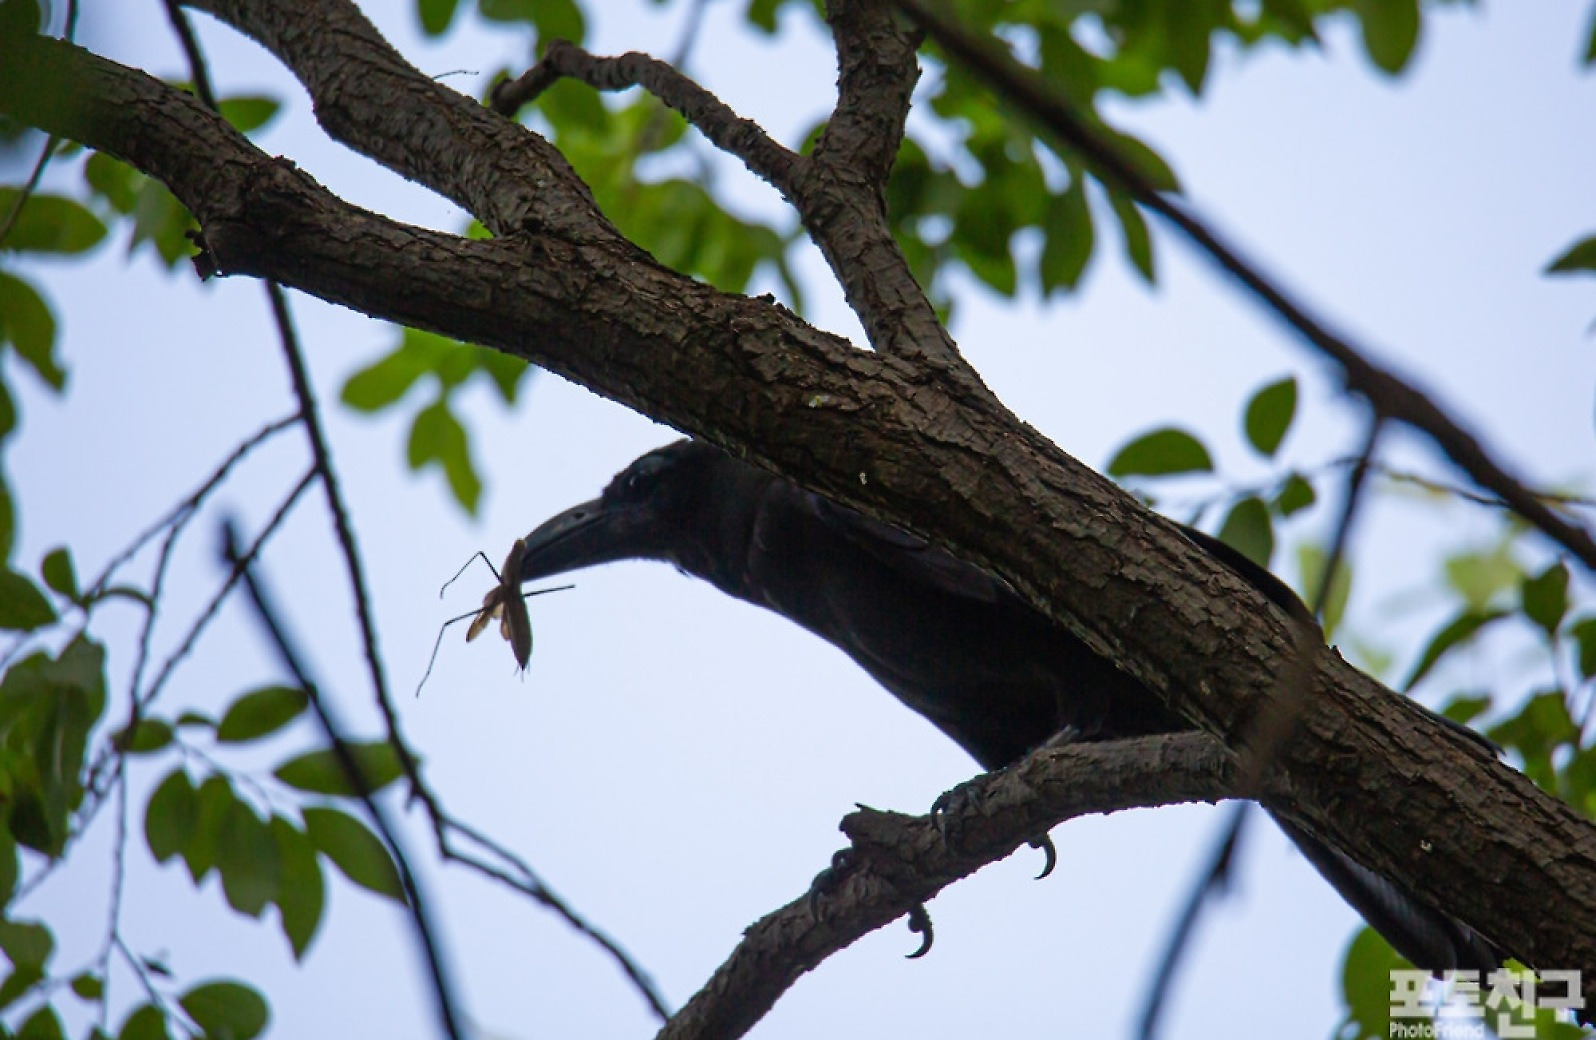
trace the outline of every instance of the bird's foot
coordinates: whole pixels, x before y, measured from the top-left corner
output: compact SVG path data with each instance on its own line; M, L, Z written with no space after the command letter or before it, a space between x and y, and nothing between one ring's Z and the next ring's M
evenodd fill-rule
M807 904L811 917L817 921L821 920L820 900L836 892L856 865L856 857L852 847L835 852L828 867L817 873L811 883L807 897Z

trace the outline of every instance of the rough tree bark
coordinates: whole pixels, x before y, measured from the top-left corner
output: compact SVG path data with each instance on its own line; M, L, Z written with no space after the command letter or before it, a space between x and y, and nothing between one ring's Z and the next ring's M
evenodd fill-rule
M1450 912L1532 965L1596 971L1596 827L1318 644L1299 657L1294 631L1267 601L1124 492L1059 449L1006 410L960 357L888 235L880 196L914 80L914 38L875 0L833 0L840 69L838 110L812 157L774 150L779 163L743 156L784 191L833 266L872 341L867 350L812 328L774 301L726 294L662 267L610 226L560 154L537 135L413 69L346 0L197 0L193 3L268 47L310 91L320 123L337 139L463 206L497 236L479 242L401 224L339 200L287 160L266 155L193 99L147 75L57 41L34 37L9 46L0 112L114 155L165 182L201 224L204 262L221 274L268 278L365 313L508 351L661 421L720 445L849 505L945 545L1007 579L1029 600L1140 678L1190 721L1237 751L1284 681L1305 683L1301 714L1249 794Z

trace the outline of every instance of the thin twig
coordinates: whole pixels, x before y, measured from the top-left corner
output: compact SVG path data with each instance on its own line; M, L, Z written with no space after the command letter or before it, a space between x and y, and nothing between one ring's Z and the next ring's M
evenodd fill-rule
M163 0L167 15L190 67L192 85L199 100L208 108L218 111L218 102L210 81L206 62L190 23L177 0Z
M971 34L949 18L914 0L892 0L902 11L924 29L947 53L1088 162L1101 180L1130 194L1135 200L1170 223L1322 354L1339 363L1347 387L1365 397L1379 414L1405 423L1426 434L1469 477L1510 504L1514 511L1596 571L1596 543L1589 531L1559 515L1537 494L1499 465L1481 443L1422 392L1370 361L1368 353L1331 329L1176 200L1162 192L1057 91L991 40Z
M551 40L542 59L519 78L499 83L490 94L491 105L498 113L510 117L562 78L574 78L597 90L614 91L640 86L676 111L720 149L742 160L747 169L790 196L794 175L804 162L803 158L775 141L754 121L742 117L708 91L665 62L635 51L615 57L599 57L566 40Z
M394 827L374 797L367 780L302 659L291 643L248 559L238 555L232 526L223 524L224 555L235 571L241 573L248 596L282 663L306 693L331 751L394 860L405 894L410 917L424 955L433 992L435 1007L445 1034L453 1040L460 1040L465 1034L438 937L418 882Z
M1173 988L1174 980L1188 950L1202 912L1213 897L1228 892L1246 822L1254 803L1239 800L1234 805L1205 868L1189 895L1172 931L1164 953L1157 968L1139 1021L1137 1036L1142 1040L1151 1040L1156 1034L1160 1018Z
M59 139L54 135L49 135L44 144L27 180L15 199L4 220L0 225L0 245L4 242L14 228L25 205L36 190L51 159Z

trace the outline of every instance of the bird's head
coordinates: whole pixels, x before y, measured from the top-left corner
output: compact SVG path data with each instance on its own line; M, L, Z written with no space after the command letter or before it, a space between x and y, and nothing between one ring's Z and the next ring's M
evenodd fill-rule
M616 475L599 498L570 508L539 525L526 538L520 574L523 583L598 564L627 559L665 560L693 573L705 576L702 557L719 535L729 483L735 483L745 474L758 472L709 445L685 439L647 453Z

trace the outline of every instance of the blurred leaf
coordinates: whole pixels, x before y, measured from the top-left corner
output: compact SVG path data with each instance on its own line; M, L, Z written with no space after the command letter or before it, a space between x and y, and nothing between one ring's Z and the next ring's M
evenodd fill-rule
M1444 566L1448 584L1460 594L1466 604L1476 612L1483 612L1498 595L1518 585L1523 577L1523 570L1512 554L1511 546L1504 542L1488 550L1460 553L1447 557Z
M1150 283L1155 282L1154 256L1148 229L1137 205L1126 196L1116 191L1110 191L1109 196L1112 207L1119 220L1123 234L1126 253L1145 280Z
M1459 696L1447 703L1441 710L1441 714L1454 721L1465 725L1489 711L1492 705L1492 699L1486 694L1476 696Z
M219 114L241 133L247 134L264 126L275 117L280 108L280 102L274 98L262 95L226 97L218 102Z
M226 778L212 774L200 785L195 802L195 822L180 850L193 881L197 886L216 864L218 839L223 825L237 800Z
M156 718L141 718L130 733L125 729L116 732L114 743L118 749L131 754L143 754L158 751L170 745L173 738L172 726L164 720Z
M1116 478L1131 476L1160 476L1174 474L1212 471L1213 465L1208 451L1195 436L1177 428L1165 427L1140 436L1121 449L1108 464L1107 474Z
M1261 567L1268 569L1274 546L1272 524L1267 507L1259 498L1249 496L1235 503L1227 515L1218 534L1219 540L1232 547Z
M315 848L307 835L289 821L274 815L270 822L270 832L275 845L281 870L280 885L276 899L280 914L281 927L291 946L296 960L302 960L321 923L324 911L325 885Z
M484 18L491 21L528 23L537 29L539 43L544 44L558 37L580 44L585 34L584 20L580 10L572 0L479 0L479 11Z
M1057 289L1073 289L1078 283L1092 255L1094 242L1094 229L1082 179L1075 178L1067 191L1050 197L1043 224L1044 240L1039 266L1041 285L1045 295Z
M1385 1038L1391 1035L1391 973L1408 965L1373 928L1363 926L1353 937L1344 956L1342 970L1342 994L1351 1020L1360 1032L1346 1035L1374 1038Z
M335 809L310 807L302 810L306 831L313 845L331 860L350 881L402 903L406 900L396 867L382 841L362 823L349 815Z
M26 967L43 968L54 952L55 940L49 928L39 922L8 920L0 920L0 949L15 968Z
M151 796L146 806L144 827L147 845L157 862L164 863L183 849L195 831L199 815L198 793L184 770L180 766L167 775Z
M1570 715L1566 701L1561 691L1551 690L1533 695L1515 715L1490 728L1486 734L1502 746L1519 754L1523 762L1524 773L1539 786L1550 792L1559 793L1559 781L1553 755L1563 746L1577 746L1580 733L1579 726Z
M43 382L56 391L64 389L66 377L55 356L56 326L54 317L45 300L27 283L0 270L0 346L9 342L17 354Z
M1352 582L1351 571L1344 558L1334 574L1322 612L1321 623L1327 639L1334 635L1344 617ZM1298 568L1302 580L1305 601L1311 604L1317 600L1328 561L1326 552L1322 547L1304 542L1297 548Z
M103 198L115 212L122 214L131 213L137 202L137 190L144 176L130 166L103 152L95 152L87 158L84 168L84 178L93 193Z
M1569 629L1569 635L1574 639L1578 649L1577 661L1581 677L1585 679L1596 677L1596 617L1585 617L1573 623Z
M1533 578L1526 578L1521 585L1521 603L1524 614L1550 637L1554 637L1568 609L1568 595L1569 573L1565 564L1560 561Z
M1596 236L1591 236L1577 242L1548 266L1545 273L1551 274L1560 273L1575 273L1596 271Z
M1316 500L1316 494L1311 484L1299 474L1292 473L1275 496L1271 506L1280 517L1288 517L1313 505Z
M1405 67L1416 46L1420 32L1421 20L1418 0L1355 0L1353 6L1361 21L1363 42L1367 53L1376 66L1386 73L1396 74Z
M1297 401L1297 384L1294 377L1288 377L1261 388L1252 398L1245 408L1244 428L1248 441L1266 459L1274 456L1290 427L1294 418Z
M341 398L344 404L358 411L375 412L400 400L417 380L434 369L440 358L439 344L431 343L419 338L412 338L407 332L401 345L385 356L352 374L346 381L341 392Z
M162 263L169 268L194 252L194 245L188 238L188 231L197 228L197 223L178 199L161 182L146 177L139 187L133 212L134 224L129 243L129 256L147 243L154 248Z
M20 869L17 846L15 839L7 828L0 826L0 912L8 905L15 891Z
M88 972L83 972L71 978L70 987L74 994L83 1000L91 1002L99 1002L104 996L104 980L98 975Z
M229 706L216 730L216 739L223 743L238 743L258 739L276 732L301 714L309 703L306 692L298 687L270 686L243 694Z
M7 568L0 568L0 629L19 631L32 631L56 620L56 614L46 598L28 578Z
M1434 666L1449 651L1467 642L1484 628L1508 615L1507 611L1497 610L1482 612L1468 608L1445 625L1430 639L1413 671L1402 686L1404 692L1410 691Z
M118 1040L170 1040L165 1015L153 1005L147 1003L139 1005L125 1020L118 1034Z
M418 412L413 421L407 451L407 460L412 469L418 470L429 464L437 464L444 472L455 499L467 512L474 515L480 498L482 486L470 456L467 432L450 410L445 399L441 399Z
M45 1005L36 1010L23 1023L14 1036L19 1040L64 1040L65 1035L61 1021L53 1006Z
M243 801L235 799L224 818L217 839L217 867L228 904L242 914L258 918L278 894L280 875L276 844L268 825Z
M85 252L99 243L107 233L104 223L83 205L65 196L35 193L28 197L8 235L0 244L0 250L76 254ZM0 187L0 215L9 214L21 194L18 188Z
M285 784L300 790L318 794L355 796L361 793L351 782L335 752L330 749L321 749L300 755L278 767L273 774ZM344 745L362 776L367 793L374 793L396 780L403 773L400 760L393 746L385 741L375 741L368 743L349 743Z
M63 547L53 550L46 555L41 566L41 575L48 587L69 599L76 601L80 598L76 577L69 550Z
M418 0L418 12L423 30L428 37L437 37L446 32L455 15L460 0Z
M265 1000L251 987L232 981L217 981L196 986L179 998L179 1003L192 1020L201 1027L207 1040L251 1040L264 1030L270 1014Z

